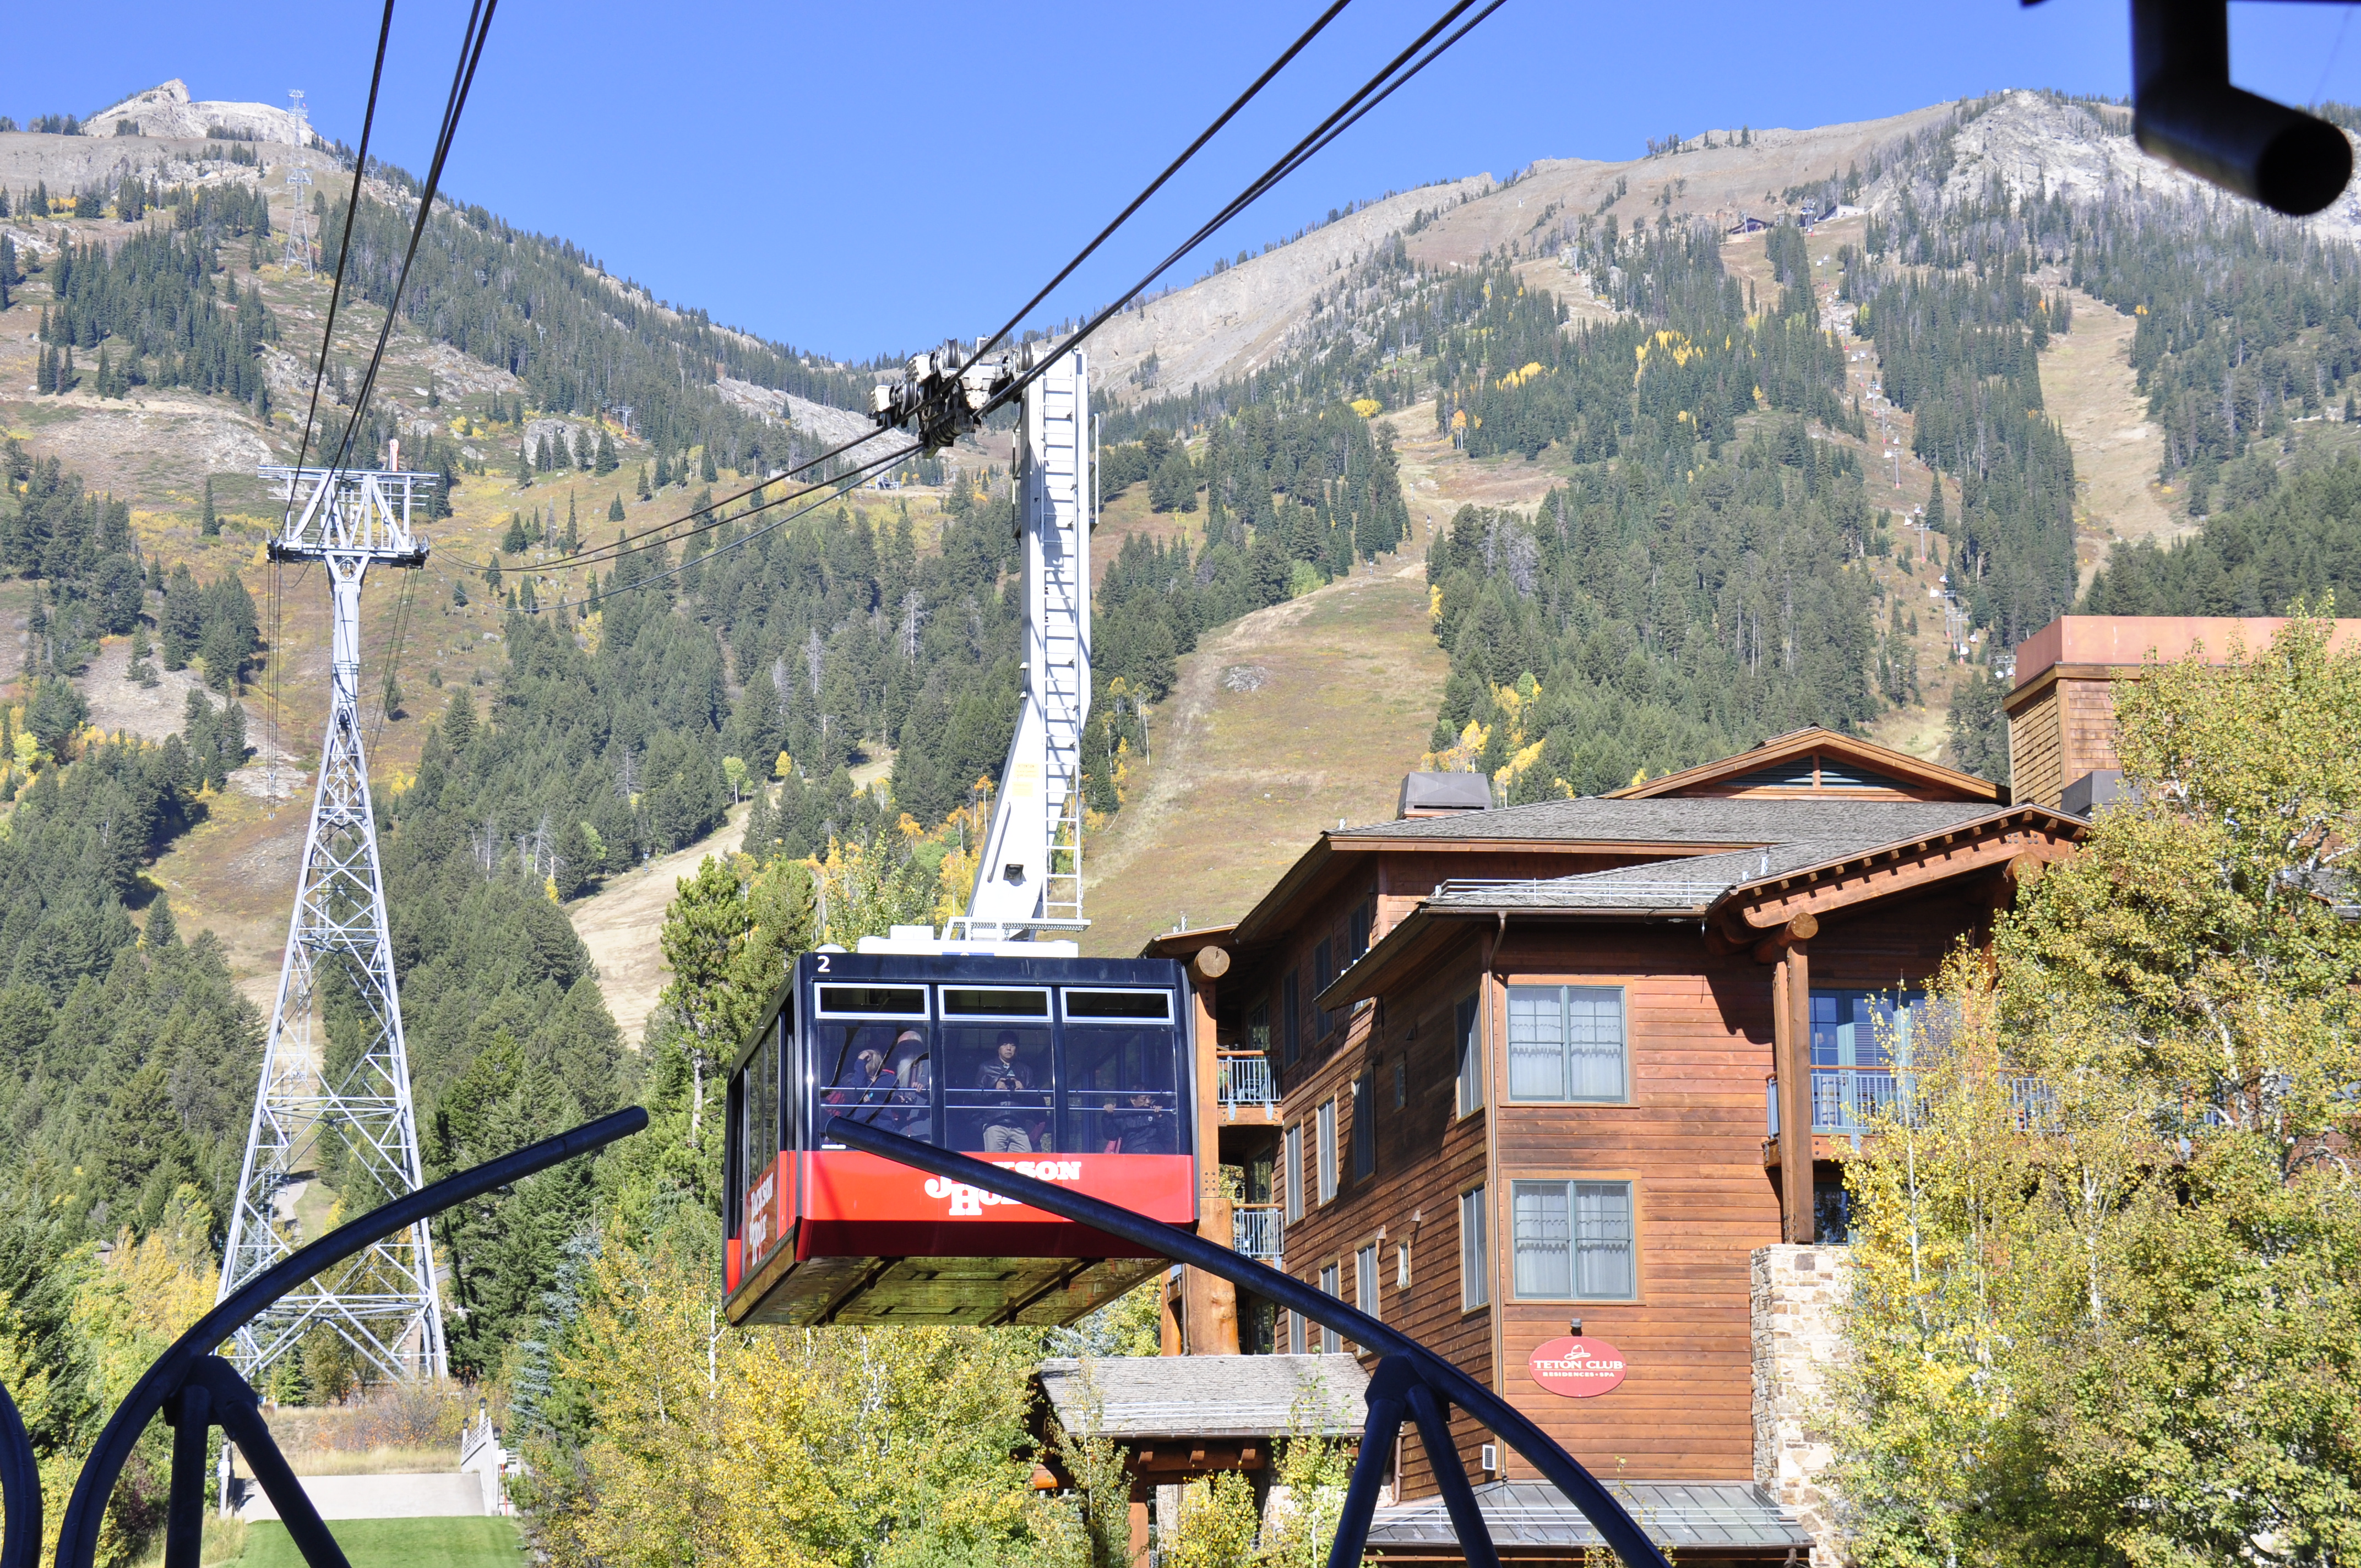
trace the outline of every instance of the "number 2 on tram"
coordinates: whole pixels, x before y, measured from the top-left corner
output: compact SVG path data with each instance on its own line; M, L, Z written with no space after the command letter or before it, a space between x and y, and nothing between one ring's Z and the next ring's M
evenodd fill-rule
M832 1117L852 1118L1074 1188L1177 1226L1192 1225L1198 1213L1191 1009L1180 965L1167 960L819 952L802 954L729 1073L725 1182L725 1306L731 1323L915 1322L1055 1324L1071 1322L1159 1271L1163 1260L1088 1227L824 1139Z

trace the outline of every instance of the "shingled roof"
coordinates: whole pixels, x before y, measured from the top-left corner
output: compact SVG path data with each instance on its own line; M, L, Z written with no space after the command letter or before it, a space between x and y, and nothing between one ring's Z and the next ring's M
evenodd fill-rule
M1369 1377L1356 1356L1341 1354L1143 1356L1046 1360L1034 1376L1064 1428L1079 1434L1107 1436L1127 1442L1160 1437L1247 1438L1357 1436L1365 1424L1364 1393Z
M1635 799L1588 796L1533 803L1455 816L1392 821L1338 830L1331 838L1348 839L1491 840L1716 845L1775 845L1810 839L1888 842L1942 829L1991 814L1995 808L1988 802L1868 801L1852 799L1648 798Z
M1811 1550L1811 1538L1776 1505L1763 1486L1751 1483L1697 1483L1630 1481L1615 1483L1622 1503L1653 1539L1680 1555L1759 1554L1793 1548L1799 1555ZM1492 1541L1507 1559L1538 1552L1554 1558L1606 1543L1571 1502L1546 1482L1495 1481L1472 1488ZM1367 1543L1393 1555L1457 1549L1458 1543L1444 1501L1439 1497L1377 1510Z

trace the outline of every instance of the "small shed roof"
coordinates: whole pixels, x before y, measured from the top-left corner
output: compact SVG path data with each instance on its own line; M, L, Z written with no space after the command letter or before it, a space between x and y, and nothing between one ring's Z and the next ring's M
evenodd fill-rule
M1784 1513L1763 1486L1752 1483L1661 1482L1632 1481L1615 1484L1624 1506L1653 1540L1675 1552L1719 1555L1740 1551L1750 1555L1792 1548L1808 1552L1812 1539ZM1552 1555L1604 1544L1603 1540L1570 1501L1547 1482L1496 1481L1472 1488L1489 1532L1505 1557L1545 1552ZM1455 1549L1458 1543L1444 1502L1440 1497L1377 1510L1367 1540L1370 1548L1398 1552Z
M1212 1438L1359 1435L1364 1426L1367 1374L1355 1355L1340 1354L1148 1356L1046 1360L1038 1367L1035 1378L1068 1431L1126 1441L1180 1436Z

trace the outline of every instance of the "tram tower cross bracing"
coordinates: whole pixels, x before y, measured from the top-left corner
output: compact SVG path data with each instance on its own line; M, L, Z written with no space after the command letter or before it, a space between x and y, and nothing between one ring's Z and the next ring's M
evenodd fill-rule
M258 471L289 501L283 524L268 549L272 560L322 564L333 600L329 712L287 941L230 1227L218 1299L269 1268L302 1243L294 1234L293 1201L307 1172L334 1175L347 1208L361 1211L424 1185L363 739L358 615L363 577L371 565L418 568L427 553L412 530L412 504L439 477L399 470L398 449L390 471L264 466ZM434 1255L423 1221L311 1281L237 1332L230 1358L251 1381L321 1326L335 1332L378 1375L403 1381L447 1374L447 1357ZM346 1016L332 1064L326 1003L336 990L353 1005L338 1007Z

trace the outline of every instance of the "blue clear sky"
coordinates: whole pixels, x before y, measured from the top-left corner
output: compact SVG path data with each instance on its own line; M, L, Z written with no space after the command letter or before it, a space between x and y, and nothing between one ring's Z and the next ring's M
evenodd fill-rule
M996 326L1311 19L1312 0L1199 0L1189 5L938 4L622 5L605 0L505 0L444 186L525 226L567 236L664 297L802 347L855 357ZM2013 0L1829 0L1784 6L1711 0L1636 5L1512 0L1466 42L1216 238L1214 249L1256 247L1354 198L1479 170L1501 174L1537 157L1631 158L1650 137L1737 126L1807 126L1869 118L2005 85L2120 94L2128 89L2125 0L2059 0L2025 11ZM102 4L92 9L31 2L16 7L0 43L0 114L89 113L133 91L177 75L201 98L272 101L301 86L328 136L358 138L379 5L369 3ZM1361 0L1047 309L1050 318L1110 299L1441 11L1441 0ZM2345 5L2234 5L2234 71L2242 84L2285 100L2361 99L2361 31ZM455 0L401 0L374 150L423 172L465 12ZM1176 271L1184 281L1210 264L1211 249Z

